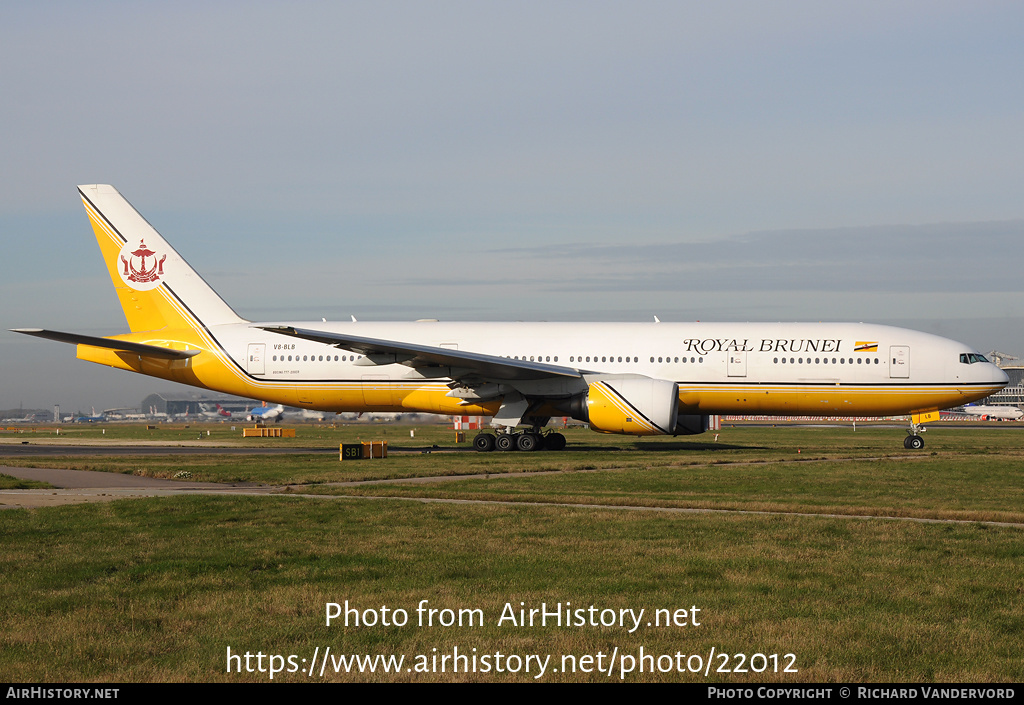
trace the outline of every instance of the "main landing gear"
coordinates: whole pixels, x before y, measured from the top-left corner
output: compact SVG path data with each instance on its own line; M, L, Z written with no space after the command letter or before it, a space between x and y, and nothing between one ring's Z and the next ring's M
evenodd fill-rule
M566 443L565 436L559 433L551 433L543 435L537 431L528 431L516 433L503 432L498 434L480 433L473 440L473 448L479 452L489 452L494 450L507 451L564 450Z

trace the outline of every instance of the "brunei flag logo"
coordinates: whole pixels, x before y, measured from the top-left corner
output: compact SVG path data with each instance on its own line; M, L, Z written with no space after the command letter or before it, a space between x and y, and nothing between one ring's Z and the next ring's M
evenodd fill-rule
M878 348L878 341L857 341L854 348L854 352L877 352Z

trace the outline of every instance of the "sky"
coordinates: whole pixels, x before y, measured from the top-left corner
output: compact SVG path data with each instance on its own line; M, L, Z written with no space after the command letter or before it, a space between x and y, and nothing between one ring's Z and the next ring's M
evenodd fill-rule
M0 324L106 335L128 331L74 186L84 183L113 183L239 313L249 319L472 320L743 321L852 320L904 325L1024 357L1024 83L1024 5L1016 2L470 2L101 2L0 3L0 245ZM61 407L64 412L137 405L150 392L188 389L76 360L72 346L1 332L0 409Z

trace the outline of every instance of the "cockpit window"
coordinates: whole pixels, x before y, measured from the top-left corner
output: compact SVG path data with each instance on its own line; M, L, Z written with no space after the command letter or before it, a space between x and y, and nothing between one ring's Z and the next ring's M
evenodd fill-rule
M966 364L972 364L978 362L985 363L990 362L983 355L975 353L960 353L960 362Z

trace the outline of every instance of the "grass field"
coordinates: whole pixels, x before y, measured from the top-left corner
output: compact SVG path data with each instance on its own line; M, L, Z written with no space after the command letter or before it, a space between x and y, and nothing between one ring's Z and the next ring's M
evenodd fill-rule
M4 490L17 489L41 489L50 487L49 483L21 479L8 476L0 473L0 489Z
M533 680L538 672L495 673L493 654L551 656L541 681L617 681L641 649L678 666L677 653L714 663L707 674L632 671L625 680L772 681L1020 681L1024 674L1024 529L978 522L1024 523L1023 435L1011 428L933 429L923 454L903 450L901 429L859 428L730 428L691 440L640 441L572 432L570 450L559 453L493 454L450 452L452 433L441 429L388 429L392 458L339 464L336 455L303 452L282 456L177 456L3 459L9 464L73 467L166 476L187 468L195 479L294 483L293 492L356 495L360 497L183 497L0 512L4 550L0 557L0 670L9 681L270 680L266 673L226 673L226 651L294 655L298 665L318 652L405 655L402 673L277 673L274 680ZM497 622L507 604L529 608L568 602L577 608L646 610L642 626L522 626ZM405 608L411 618L406 626L324 626L325 603L346 601L362 609ZM459 652L492 657L490 673L415 673L416 655L439 656ZM483 626L418 626L416 608L422 599L435 609L479 609ZM479 474L489 477L436 483L334 487L329 483L355 479ZM556 502L631 507L742 509L780 514L672 514L609 508L542 506ZM646 627L653 609L685 609L698 606L701 625ZM778 654L781 671L794 653L796 673L755 672L736 655ZM948 523L797 516L797 512L956 519ZM533 504L423 504L394 497L542 503ZM605 673L583 672L580 656L603 654ZM562 656L577 657L577 672L562 673ZM330 429L329 448L350 429ZM740 664L747 672L717 672ZM297 448L317 445L299 436Z

